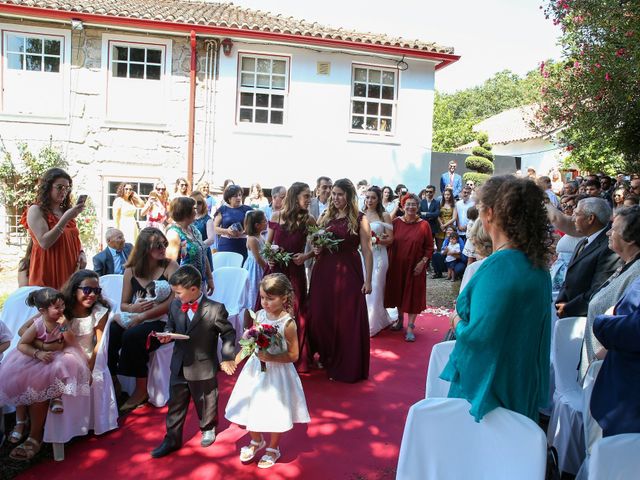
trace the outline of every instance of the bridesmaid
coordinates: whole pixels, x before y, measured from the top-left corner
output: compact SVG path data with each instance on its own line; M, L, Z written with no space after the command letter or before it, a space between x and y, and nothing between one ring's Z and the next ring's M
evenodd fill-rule
M371 293L372 263L371 233L369 223L364 214L359 213L355 188L349 179L340 179L334 183L329 206L319 220L319 224L332 232L336 238L343 240L333 252L317 247L312 250L317 257L312 273L309 300L310 321L309 326L311 346L320 353L320 359L324 364L330 379L352 383L368 378L370 345L367 306L365 295ZM365 273L364 278L361 258L358 249L360 245L364 257Z
M375 241L372 237L373 251L372 293L366 297L368 311L370 336L374 336L380 331L390 325L392 321L384 306L384 295L387 270L389 265L387 251L387 247L393 243L393 229L390 216L384 209L382 199L383 194L379 187L373 186L367 190L365 197L365 215L370 224L372 235L376 234Z
M307 183L295 182L287 192L282 210L274 213L268 224L267 242L277 245L294 256L287 266L279 264L269 263L265 271L265 276L272 273L283 273L289 280L293 286L294 294L293 312L297 327L298 338L301 351L295 366L300 373L309 371L310 354L308 346L305 320L303 307L306 303L307 293L307 282L304 262L308 259L313 257L313 251L304 254L308 232L308 226L317 224L308 211L311 199L311 192Z

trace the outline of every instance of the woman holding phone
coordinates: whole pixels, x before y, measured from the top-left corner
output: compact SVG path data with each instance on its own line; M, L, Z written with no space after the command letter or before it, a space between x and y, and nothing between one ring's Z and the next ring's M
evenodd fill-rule
M33 242L30 258L28 285L59 289L75 271L86 267L86 257L82 249L78 230L75 219L84 210L86 195L82 195L73 207L71 198L72 178L61 168L53 168L46 171L39 181L36 202L25 211L20 222L28 231Z

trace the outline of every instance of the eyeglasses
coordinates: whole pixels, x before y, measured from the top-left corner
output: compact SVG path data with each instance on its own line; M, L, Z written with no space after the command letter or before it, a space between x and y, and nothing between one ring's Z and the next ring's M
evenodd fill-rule
M102 291L102 288L100 287L80 286L75 287L82 291L83 295L87 296L91 294L91 293L95 293L95 295L100 295Z
M168 246L168 242L166 241L159 242L161 241L157 242L155 242L151 244L151 249L160 250L166 249Z
M166 188L160 188L156 187L156 191L166 191Z
M195 204L199 205L203 205L206 203L203 201L199 200L195 202L197 203Z
M61 184L56 184L52 186L59 191L63 191L67 192L71 191L72 187L67 185Z
M472 183L468 183L467 182L466 187L474 187L474 184Z

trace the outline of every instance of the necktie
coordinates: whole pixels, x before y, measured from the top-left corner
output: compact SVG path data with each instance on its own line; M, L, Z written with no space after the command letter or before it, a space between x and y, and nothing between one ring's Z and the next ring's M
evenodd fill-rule
M586 238L581 241L576 249L574 257L574 260L578 258L579 256L583 251L587 245L588 243L588 238Z
M198 301L191 303L182 303L181 308L182 312L186 313L190 310L195 313L197 311L198 305Z

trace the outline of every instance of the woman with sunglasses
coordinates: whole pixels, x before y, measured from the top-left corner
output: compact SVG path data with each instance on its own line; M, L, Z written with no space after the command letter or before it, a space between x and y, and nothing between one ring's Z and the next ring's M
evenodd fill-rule
M35 203L23 215L20 222L27 230L33 242L29 264L28 285L47 287L58 289L63 285L76 269L86 267L86 257L82 249L78 230L75 219L83 210L85 205L84 201L79 202L73 206L70 194L72 187L72 179L63 169L53 168L46 171L40 179Z
M206 248L206 254L211 272L213 269L211 248L215 240L215 232L212 219L208 212L208 205L205 195L199 191L192 192L191 198L195 200L196 204L196 216L193 224L200 233L202 238L203 243Z
M123 232L126 241L130 243L134 243L139 233L139 227L136 218L137 209L145 207L144 201L135 192L131 183L121 183L118 187L116 193L117 196L113 203L112 208L115 227Z
M147 202L140 212L141 215L147 218L146 226L164 230L168 218L169 198L166 186L163 182L159 181L154 186L154 190L149 193Z
M128 259L123 279L123 288L120 308L123 312L136 313L137 317L126 330L116 322L112 322L109 329L108 362L115 389L118 395L121 390L117 375L136 377L135 390L128 399L120 408L121 412L131 410L145 403L148 399L147 384L149 353L157 349L161 344L152 336L147 349L147 339L150 331L164 331L165 323L162 319L150 321L146 319L158 319L168 312L173 295L169 296L164 302L157 304L152 301L135 301L146 296L146 288L150 282L158 280L167 280L178 268L178 264L165 256L168 242L164 234L157 228L145 228L140 232L132 252Z

